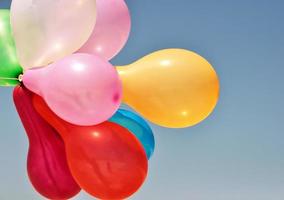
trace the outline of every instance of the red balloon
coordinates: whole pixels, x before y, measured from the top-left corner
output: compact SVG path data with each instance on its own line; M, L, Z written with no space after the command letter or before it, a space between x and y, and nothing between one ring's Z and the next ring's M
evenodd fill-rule
M29 141L29 147L27 163L27 169L30 181L36 190L42 195L49 199L68 199L74 196L80 192L80 188L71 175L67 162L64 145L63 141L58 134L48 123L44 121L34 108L32 102L32 93L23 87L17 86L14 90L13 96L15 105L26 131Z
M77 126L64 121L55 115L48 107L42 98L35 95L33 99L34 106L44 119L54 126L61 135L65 143L68 163L73 175L80 187L93 196L102 199L123 199L128 197L137 191L143 183L147 175L148 165L147 157L143 148L143 147L133 134L123 127L114 123L108 122L93 126Z

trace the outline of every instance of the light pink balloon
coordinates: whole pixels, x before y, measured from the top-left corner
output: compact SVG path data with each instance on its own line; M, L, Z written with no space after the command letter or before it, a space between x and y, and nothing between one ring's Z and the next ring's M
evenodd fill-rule
M107 60L109 60L119 53L119 52L124 46L129 36L131 25L131 20L128 8L124 0L97 0L97 19L95 27L89 39L85 44L78 52L85 53L96 54Z
M114 67L108 62L95 55L83 54L74 54L43 68L37 68L26 71L23 76L23 82L26 87L44 98L49 107L60 117L66 121L78 125L85 126L96 125L109 119L116 111L121 103L122 87L118 74Z

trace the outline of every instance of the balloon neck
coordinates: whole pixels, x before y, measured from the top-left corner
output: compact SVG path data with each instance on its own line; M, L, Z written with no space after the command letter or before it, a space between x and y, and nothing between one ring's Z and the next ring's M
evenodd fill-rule
M127 76L129 76L128 69L130 67L126 66L117 66L116 68L120 78L122 82L124 92L123 90L123 95L122 100L125 104L127 101L127 85L129 85Z
M14 80L19 81L19 79L18 78L14 78L4 77L0 77L0 80Z
M20 118L23 123L24 127L28 129L29 127L33 127L33 117L32 119L34 109L31 102L32 93L27 90L24 88L17 86L14 90L14 95L13 93L14 101L14 102ZM26 131L28 138L30 143L34 142L33 137L35 137L35 135L33 135L31 131Z
M60 121L62 120L58 118L54 118L56 119L53 119L51 124L57 131L63 140L65 141L68 135L67 133L69 132L69 128L65 127L64 124L66 122Z
M62 120L56 116L55 116L53 120L51 120L50 124L55 128L63 140L65 140L67 136L68 131L69 133L69 127L68 129L65 125L66 122Z
M33 103L35 108L40 115L54 128L55 128L63 139L63 141L66 137L66 132L67 134L70 129L69 126L69 124L57 116L48 106L41 96L35 95L33 97Z
M18 79L23 83L25 87L29 89L31 91L41 96L42 96L42 94L41 89L44 78L43 80L43 74L41 69L30 69L32 70L28 70L22 75L20 75Z
M126 71L127 67L123 66L116 66L117 71L121 79L124 77L127 72Z
M0 87L13 87L20 84L21 82L19 79L19 78L2 77L0 77L0 82L2 82L2 84L0 84ZM12 82L15 84L10 84L6 82ZM3 83L4 81L4 85Z

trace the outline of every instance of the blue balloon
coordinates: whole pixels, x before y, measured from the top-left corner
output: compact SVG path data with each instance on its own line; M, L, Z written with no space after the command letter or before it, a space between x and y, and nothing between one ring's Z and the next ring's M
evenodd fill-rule
M137 137L142 144L146 152L147 157L149 160L154 151L155 146L155 142L153 133L150 127L146 121L143 118L132 112L127 110L119 109L111 119L108 120L111 122L116 123L126 128Z

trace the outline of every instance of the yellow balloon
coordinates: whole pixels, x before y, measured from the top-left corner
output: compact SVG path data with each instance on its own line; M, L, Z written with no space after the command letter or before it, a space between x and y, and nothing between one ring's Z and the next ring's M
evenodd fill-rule
M127 66L121 66L117 67L118 71L123 83L123 90L124 94L123 101L142 115L149 120L161 126L172 128L182 128L195 125L205 119L213 110L217 103L219 95L219 83L217 74L209 62L199 55L193 52L182 49L167 49L155 52Z

